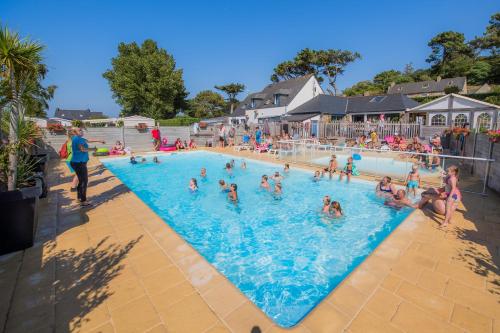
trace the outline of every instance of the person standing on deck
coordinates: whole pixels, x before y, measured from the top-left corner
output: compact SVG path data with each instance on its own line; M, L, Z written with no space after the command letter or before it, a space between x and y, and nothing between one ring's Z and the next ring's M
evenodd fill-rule
M87 163L89 159L88 152L92 150L96 151L96 148L89 148L88 145L89 142L99 142L105 145L105 141L95 140L88 140L82 137L84 136L83 129L79 128L75 130L75 134L72 138L72 158L70 164L76 174L78 179L77 192L77 197L80 202L80 207L86 207L90 205L87 201L86 193L87 189L88 181L88 176Z
M259 127L257 125L255 133L255 139L257 144L260 144L261 143L261 139L262 133Z
M158 151L160 147L161 137L160 131L158 127L159 126L155 126L151 132L153 140L154 150L157 151Z

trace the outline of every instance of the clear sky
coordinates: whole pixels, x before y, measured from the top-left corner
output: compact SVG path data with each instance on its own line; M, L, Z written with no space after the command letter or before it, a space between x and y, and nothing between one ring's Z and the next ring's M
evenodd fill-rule
M306 47L318 49L337 48L358 51L363 58L347 68L345 75L338 80L339 87L343 89L361 80L369 79L378 72L389 69L403 69L405 64L412 62L415 68L426 67L425 59L430 52L427 42L439 32L453 30L463 32L468 39L482 34L491 15L500 9L500 2L492 0L426 0L304 1L286 0L240 1L200 1L104 0L54 1L0 0L0 23L42 42L47 47L44 55L50 71L45 83L59 86L48 113L51 117L56 107L72 109L87 108L116 116L121 109L114 101L107 82L101 74L110 67L110 59L116 55L118 42L139 42L150 37L175 57L178 67L183 68L185 84L192 97L201 90L212 89L214 85L235 82L242 82L247 88L244 94L261 89L268 84L273 68L280 62L291 58L301 49Z

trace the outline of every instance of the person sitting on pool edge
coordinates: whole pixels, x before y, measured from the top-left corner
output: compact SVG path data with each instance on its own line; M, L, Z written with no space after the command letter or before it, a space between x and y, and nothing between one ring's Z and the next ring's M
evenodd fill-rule
M346 177L347 175L347 182L350 182L352 176L358 176L359 174L355 165L353 162L353 158L351 157L349 157L347 161L347 163L344 168L341 172L339 177L339 181L342 181L345 174Z
M326 214L330 213L329 212L331 200L329 195L325 195L323 199L323 205L322 212Z
M190 191L193 192L197 191L198 189L197 181L196 178L191 178L189 186Z
M376 191L377 195L385 197L391 197L397 193L397 189L391 181L392 181L391 177L387 176L386 176L382 178L382 180L377 184L376 189Z
M391 198L393 199L387 199L384 204L390 206L397 208L402 208L406 206L407 207L415 208L419 207L417 205L412 203L406 196L406 191L402 189L401 189L397 191L397 193Z
M226 192L226 193L230 191L227 185L223 179L220 179L219 181L219 185L221 192Z
M333 216L334 217L340 217L343 215L342 210L342 209L339 202L335 201L332 201L329 207L329 214Z
M268 177L267 175L263 175L261 178L261 182L260 187L269 191L270 190L270 186L268 182Z
M323 169L323 173L329 172L329 177L331 180L333 175L337 170L338 164L336 160L336 155L332 155L331 159L330 159L328 167L327 167Z
M236 203L238 202L237 185L234 183L233 182L230 186L230 189L228 195L228 199L234 203Z

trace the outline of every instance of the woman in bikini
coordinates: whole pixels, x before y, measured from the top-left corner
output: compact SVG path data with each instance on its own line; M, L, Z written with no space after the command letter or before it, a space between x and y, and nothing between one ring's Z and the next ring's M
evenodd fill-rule
M397 191L395 187L391 182L392 181L391 177L386 176L382 178L382 179L377 185L376 189L376 193L380 196L386 197L390 197L396 194Z

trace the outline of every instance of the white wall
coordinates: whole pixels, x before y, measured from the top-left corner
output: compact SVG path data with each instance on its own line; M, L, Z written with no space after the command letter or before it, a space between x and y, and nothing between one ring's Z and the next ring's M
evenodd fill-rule
M314 76L312 76L294 98L287 106L287 111L290 111L294 109L315 97L320 94L324 94L324 93L321 87Z
M281 107L270 108L260 109L248 110L247 109L246 114L248 117L248 122L250 123L254 123L254 124L258 122L258 118L266 117L266 118L270 117L279 116L283 115L286 111L287 107L283 106Z

